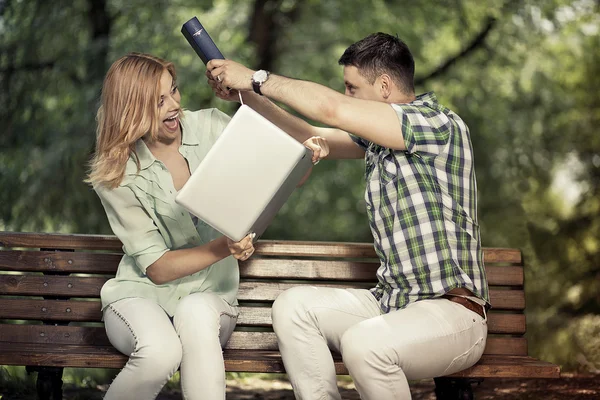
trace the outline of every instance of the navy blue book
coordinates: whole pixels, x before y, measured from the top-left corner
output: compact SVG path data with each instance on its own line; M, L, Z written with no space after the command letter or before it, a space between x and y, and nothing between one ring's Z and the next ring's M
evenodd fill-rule
M196 17L190 18L190 20L183 24L181 31L189 43L204 63L206 64L213 59L224 59L224 57L215 44L207 32Z

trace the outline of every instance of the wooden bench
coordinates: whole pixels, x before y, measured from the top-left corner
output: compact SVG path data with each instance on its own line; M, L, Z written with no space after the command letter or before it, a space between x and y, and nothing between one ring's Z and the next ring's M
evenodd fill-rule
M28 370L38 372L37 388L40 399L60 399L62 395L62 371L64 367L87 368L122 368L128 358L110 346L101 321L99 294L103 283L114 275L122 254L121 243L113 236L0 232L0 365L28 366ZM240 263L241 280L239 293L240 313L238 325L224 352L226 370L233 372L285 373L271 326L271 303L283 290L303 284L337 287L373 287L378 262L372 244L319 242L258 241L256 253L249 261ZM484 357L474 366L447 378L436 380L438 398L452 398L447 391L456 382L453 378L558 378L560 373L558 366L528 357L527 341L524 335L526 330L523 261L520 250L485 248L484 255L491 292L492 310L489 314L489 335ZM339 375L348 373L338 356L335 369Z

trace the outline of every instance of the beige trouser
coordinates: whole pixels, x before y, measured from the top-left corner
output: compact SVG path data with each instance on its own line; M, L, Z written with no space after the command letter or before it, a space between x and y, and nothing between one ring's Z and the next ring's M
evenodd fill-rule
M284 364L295 393L296 399L311 400L341 399L336 382L336 375L330 349L340 353L363 400L395 400L412 398L407 380L430 378L451 374L474 365L482 355L486 343L487 320L459 304L445 299L422 300L411 304L405 308L382 315L378 302L368 290L306 287L295 287L280 295L273 306L273 322Z
M212 399L225 399L225 374L222 348L229 338L236 325L238 310L216 295L209 293L196 293L183 298L178 305L172 321L166 313L156 302L141 298L129 298L118 301L108 306L104 311L105 326L109 340L118 351L129 356L128 362L111 384L105 396L105 400L148 400L155 399L165 384L180 367L181 385L183 397L187 400Z

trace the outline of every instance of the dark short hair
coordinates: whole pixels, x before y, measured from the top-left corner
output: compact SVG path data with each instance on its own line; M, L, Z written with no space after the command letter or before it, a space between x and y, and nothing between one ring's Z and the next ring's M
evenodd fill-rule
M370 35L348 47L338 61L340 65L347 66L355 66L364 77L372 84L381 75L385 73L389 74L399 88L408 94L414 92L414 59L408 47L403 41L396 37L385 33L378 32Z

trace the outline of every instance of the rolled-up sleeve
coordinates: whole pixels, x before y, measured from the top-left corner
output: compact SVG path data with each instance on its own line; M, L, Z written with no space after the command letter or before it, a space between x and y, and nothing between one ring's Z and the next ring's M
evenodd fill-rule
M370 144L370 142L365 139L360 137L353 134L349 134L350 137L361 149L366 151L368 148Z
M441 154L444 150L449 142L450 134L452 130L452 124L449 118L445 114L432 111L430 116L422 109L413 109L414 106L401 106L396 104L392 104L400 122L404 141L407 149L409 153L418 153L427 156L435 156Z
M100 198L107 215L109 223L114 233L123 244L123 251L134 259L141 271L145 274L147 268L156 261L169 250L158 228L131 189L125 185L114 189L96 187L95 190Z

